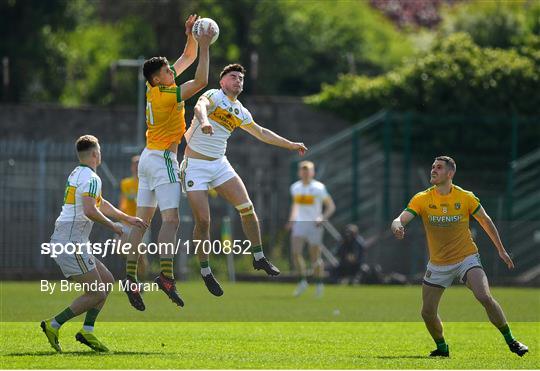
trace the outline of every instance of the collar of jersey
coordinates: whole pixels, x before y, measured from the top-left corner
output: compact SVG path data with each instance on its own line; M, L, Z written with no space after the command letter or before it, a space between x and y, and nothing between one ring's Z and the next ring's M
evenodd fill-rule
M227 98L230 102L235 103L237 102L237 99L234 99L234 100L229 97L223 90L224 89L220 89L222 92Z
M445 195L440 195L442 194L438 193L437 188L435 185L433 188L433 192L435 193L436 197L440 197L443 198L451 196L454 192L455 190L455 186L453 183L452 185L449 193Z
M86 167L93 171L94 172L95 172L94 169L93 170L90 166L83 164L79 164L78 166L82 167Z

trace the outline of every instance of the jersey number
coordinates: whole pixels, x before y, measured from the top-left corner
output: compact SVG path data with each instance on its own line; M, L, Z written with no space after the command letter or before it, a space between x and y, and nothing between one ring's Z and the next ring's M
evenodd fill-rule
M152 109L152 105L151 102L147 102L146 113L146 118L147 122L151 125L154 125L154 121Z

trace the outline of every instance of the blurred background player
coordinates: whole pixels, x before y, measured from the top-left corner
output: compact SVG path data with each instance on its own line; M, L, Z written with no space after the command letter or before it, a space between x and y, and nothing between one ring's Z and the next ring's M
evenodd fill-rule
M137 207L136 198L137 200L138 180L138 167L140 156L136 155L131 158L131 176L121 179L120 186L119 209L126 214L132 216L136 216ZM140 255L138 260L137 271L137 278L143 281L145 280L148 267L148 260L146 255ZM129 224L123 222L123 233L120 239L125 242L129 235L131 228ZM147 244L150 240L150 231L148 228L143 237L143 242Z
M302 155L307 150L303 143L292 142L255 123L250 113L237 99L243 89L245 70L240 64L232 64L225 67L220 74L220 89L212 89L205 92L199 99L195 107L195 117L186 135L187 144L182 165L182 184L187 193L195 224L193 235L194 240L210 240L210 213L208 199L209 186L214 188L217 193L236 208L241 218L243 231L251 243L251 250L253 254L253 267L257 270L263 270L269 275L279 275L280 271L264 255L262 246L259 222L252 203L242 180L234 170L225 156L227 141L233 131L239 127L263 142L298 152ZM200 248L199 255L201 274L208 289L214 295L219 296L223 295L223 290L213 275L209 263L209 257Z
M332 282L346 282L349 284L353 284L358 280L361 266L366 263L367 242L359 232L358 226L349 223L345 228L342 239L338 247L337 256L339 263L337 267L332 272Z
M421 314L428 329L438 348L430 353L431 357L449 357L449 348L443 336L443 326L438 313L438 306L444 290L450 286L456 277L470 289L478 301L483 305L492 324L499 329L512 352L522 356L528 351L528 347L518 341L513 337L501 306L491 295L487 277L483 269L477 247L473 239L469 226L470 214L476 219L488 235L496 248L500 257L511 270L515 265L503 245L496 227L473 193L454 185L452 181L456 171L456 162L448 156L435 157L431 170L430 182L433 186L422 192L417 193L411 200L407 208L392 223L391 228L396 238L403 239L405 234L404 227L416 216L421 216L426 234L430 258L424 278L422 288L423 307Z
M184 101L191 97L207 85L209 64L209 44L216 30L209 28L196 40L192 34L192 27L198 16L192 14L185 23L185 31L187 42L183 53L177 61L171 66L165 57L152 57L143 64L143 73L147 81L146 102L147 144L140 157L138 169L139 181L137 199L137 215L150 224L156 208L160 208L162 223L158 238L158 245L176 247L176 236L179 225L179 215L178 211L180 200L179 169L177 157L178 146L185 131ZM153 280L177 306L185 305L176 289L173 271L173 261L174 251L160 251L160 275ZM144 229L132 228L127 242L131 243L132 249L131 254L127 257L126 270L126 282L138 283L137 270L138 253L137 248L145 232ZM200 51L199 60L194 79L177 86L175 82L176 77L192 64L197 57L197 40ZM139 290L131 290L132 285L125 285L129 288L126 293L132 306L141 311L146 309Z
M93 222L98 222L118 234L122 234L122 224L111 221L108 216L133 226L143 228L147 225L139 218L128 215L117 209L102 197L101 187L102 183L96 172L97 167L101 164L101 152L99 143L97 138L91 135L83 135L76 142L77 154L80 164L72 171L67 180L62 211L55 223L55 229L50 242L65 245L69 243L85 243L89 241L89 236L93 226ZM41 327L52 347L58 352L62 351L59 341L59 329L67 321L81 314L86 312L83 328L75 336L76 340L99 352L105 352L109 349L96 338L93 332L96 319L105 302L109 291L100 290L100 283L109 284L114 283L114 278L104 264L83 248L80 254L63 252L54 258L66 278L70 278L75 282L88 284L97 283L96 291L88 290L77 298L65 309L53 318L41 322Z
M290 190L292 201L287 229L291 229L291 248L294 265L300 275L300 282L292 295L299 296L304 292L308 286L306 265L303 256L303 247L307 243L309 252L314 281L316 285L316 296L320 297L323 293L323 287L324 265L321 254L324 229L322 223L328 220L335 210L335 205L324 184L314 179L315 171L313 161L301 161L298 166L298 175L300 179L291 185Z

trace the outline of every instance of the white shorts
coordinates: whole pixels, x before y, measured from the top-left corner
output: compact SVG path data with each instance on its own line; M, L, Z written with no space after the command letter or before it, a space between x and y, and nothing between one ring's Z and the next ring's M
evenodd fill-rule
M186 192L193 191L207 190L211 187L214 188L235 177L237 174L225 156L212 161L189 158L185 157L181 165L181 179L182 187Z
M160 210L164 210L174 208L179 208L180 200L179 172L179 166L176 154L167 150L163 151L159 150L150 150L145 148L140 157L138 168L138 173L139 181L137 197L137 206L144 207L154 207L159 206Z
M467 256L463 261L458 263L449 265L436 265L429 262L427 268L423 281L423 283L429 286L444 288L450 287L456 277L464 284L466 280L466 275L469 270L476 267L483 268L481 263L479 253Z
M292 237L303 238L310 245L322 245L322 240L324 231L322 226L316 226L316 223L312 221L295 221L292 227Z
M150 150L145 148L140 157L138 168L138 172L139 182L138 189L155 190L159 185L175 183L179 182L179 166L176 154L167 150Z
M53 258L60 268L66 278L75 275L80 275L89 272L96 268L96 262L95 258L92 254L87 251L86 247L81 249L80 253L70 253L64 252L60 254ZM51 244L54 243L60 243L65 244L69 243L69 241L51 240Z

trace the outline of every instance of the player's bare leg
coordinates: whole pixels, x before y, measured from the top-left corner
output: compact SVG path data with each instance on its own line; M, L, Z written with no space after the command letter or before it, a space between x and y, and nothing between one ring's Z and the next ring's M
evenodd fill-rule
M145 306L141 296L139 286L138 287L137 269L139 257L139 252L138 245L142 242L146 229L134 227L132 227L125 243L129 243L131 247L129 254L126 257L126 278L124 282L126 289L125 291L131 304L135 309L143 311L145 310ZM136 215L150 225L156 209L155 207L137 207L137 211Z
M481 267L469 269L466 276L466 285L473 293L475 297L484 307L491 323L500 330L503 335L505 340L509 346L511 351L522 357L528 350L528 347L522 344L515 339L512 334L503 311L500 305L492 296L490 291L487 276Z
M268 260L264 255L262 246L259 221L256 214L244 184L240 177L236 176L215 188L218 194L234 206L240 214L243 230L246 237L251 243L254 258L253 265L256 270L262 269L269 275L275 276L280 274L279 269L272 264Z
M179 224L179 217L178 208L174 207L169 209L161 210L162 223L158 237L158 245L161 249L160 254L160 266L161 272L154 280L162 291L178 306L183 307L184 303L178 293L175 285L174 270L173 266L174 254L176 246L176 237Z
M438 313L438 308L442 295L444 292L444 288L435 287L424 284L422 286L422 302L423 300L421 315L430 334L437 345L437 349L431 353L431 356L449 356L448 347L444 339L443 325Z
M193 214L194 220L193 240L199 241L197 253L201 269L201 275L209 292L216 296L220 296L223 295L223 291L219 283L213 275L209 263L209 255L204 253L204 241L210 241L210 211L208 199L208 191L204 191L192 191L188 192L188 200Z
M297 236L291 236L291 249L293 257L293 262L300 276L300 280L294 292L293 291L293 296L299 296L308 288L307 275L306 264L303 255L304 238Z
M317 245L309 245L309 251L312 269L313 269L313 275L316 285L316 297L322 297L323 291L323 283L322 283L324 272L324 265L321 254L321 246Z

